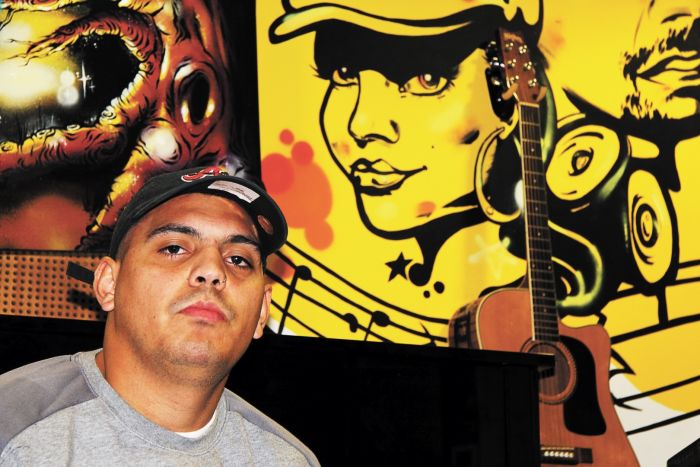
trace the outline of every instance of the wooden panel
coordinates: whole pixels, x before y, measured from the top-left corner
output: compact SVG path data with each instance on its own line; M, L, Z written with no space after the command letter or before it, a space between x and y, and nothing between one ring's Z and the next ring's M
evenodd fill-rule
M74 262L91 270L95 268L101 255L95 254L64 251L4 250L0 250L0 315L5 315L98 321L105 321L105 315L93 295L91 285L67 276L66 271L69 262Z

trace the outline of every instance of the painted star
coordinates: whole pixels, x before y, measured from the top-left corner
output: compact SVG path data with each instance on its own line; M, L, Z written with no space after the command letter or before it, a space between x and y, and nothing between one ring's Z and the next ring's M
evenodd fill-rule
M404 258L403 253L400 253L397 259L389 262L385 263L391 270L390 275L388 281L392 280L399 275L403 277L404 279L407 278L406 273L406 266L413 260Z

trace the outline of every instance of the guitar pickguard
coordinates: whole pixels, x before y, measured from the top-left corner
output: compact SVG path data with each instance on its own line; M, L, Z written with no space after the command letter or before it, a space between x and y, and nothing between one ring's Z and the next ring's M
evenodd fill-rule
M566 428L571 432L589 436L605 434L606 424L601 411L596 391L596 385L595 362L592 354L582 342L572 337L561 336L561 341L570 351L576 366L577 382L571 395L564 403L564 420Z

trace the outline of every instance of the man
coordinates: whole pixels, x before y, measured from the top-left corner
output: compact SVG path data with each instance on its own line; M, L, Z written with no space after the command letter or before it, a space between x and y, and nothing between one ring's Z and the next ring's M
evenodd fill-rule
M211 167L198 170L190 169L154 177L137 193L119 217L113 234L109 255L100 261L95 271L93 286L98 301L107 314L103 349L50 359L17 369L0 377L0 465L77 464L318 465L313 453L292 435L224 387L230 370L253 339L261 336L270 309L270 287L264 276L265 258L285 242L287 231L286 221L274 201L258 185Z
M334 1L336 2L300 1L285 3L288 12L271 25L271 42L281 42L311 31L315 32L314 55L318 77L328 80L328 87L320 111L321 130L331 156L353 186L359 214L365 227L378 236L392 240L416 238L424 255L423 264L413 264L408 277L417 287L428 283L438 251L449 238L463 228L491 219L501 221L517 217L514 192L520 172L520 163L511 136L517 120L511 108L492 105L492 98L504 90L493 87L487 78L490 66L483 46L495 39L498 26L527 31L533 43L539 15L539 3L535 1L506 2L497 0L455 1L428 3ZM487 179L500 177L497 192L488 193Z

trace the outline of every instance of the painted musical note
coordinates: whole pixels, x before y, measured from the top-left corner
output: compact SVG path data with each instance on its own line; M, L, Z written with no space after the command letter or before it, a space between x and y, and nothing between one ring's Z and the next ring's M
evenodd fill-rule
M424 323L420 323L421 326L425 332L425 336L429 338L430 342L424 345L429 346L437 346L435 336L433 336L423 324Z
M371 313L371 318L364 337L364 341L367 341L369 335L371 331L372 326L375 325L380 327L384 327L388 326L391 322L389 316L385 313L381 311L375 311Z
M287 297L285 305L282 311L282 315L278 329L276 333L281 335L284 328L286 318L287 318L293 297L296 291L297 282L299 279L307 281L311 279L312 276L311 271L307 266L300 266L296 267L294 274L290 283Z
M351 313L347 313L342 316L342 319L346 321L348 323L350 331L354 333L358 330L359 324L357 317L353 314Z
M286 298L278 303L272 302L279 312L281 326L276 329L275 333L296 332L325 337L317 328L317 324L326 320L329 314L340 320L339 326L330 333L348 338L353 334L358 335L358 330L366 332L367 336L357 337L369 339L370 334L381 341L390 342L396 340L395 333L403 334L409 339L416 337L429 340L429 345L440 345L446 342L447 338L439 334L431 336L420 323L446 325L448 321L443 318L415 312L384 301L359 285L340 275L327 265L288 242L286 248L276 255L284 266L267 271L268 276L286 289ZM388 320L377 319L383 322L388 322L387 327L391 329L381 336L367 329L366 325L374 326L376 320L368 323L367 317L372 318L373 310L379 310L388 316ZM296 281L307 279L303 287ZM286 268L295 274L281 273ZM294 296L294 304L290 303Z

